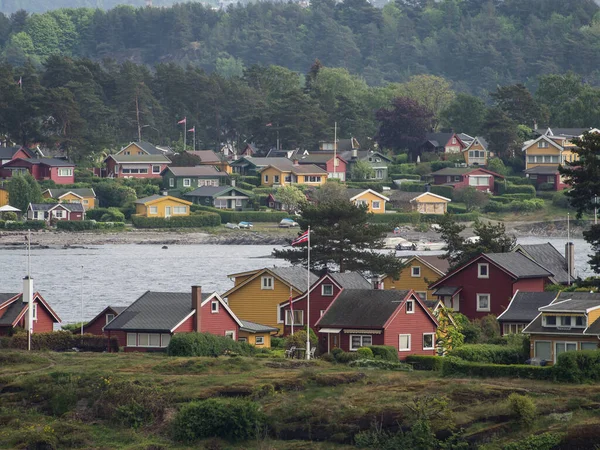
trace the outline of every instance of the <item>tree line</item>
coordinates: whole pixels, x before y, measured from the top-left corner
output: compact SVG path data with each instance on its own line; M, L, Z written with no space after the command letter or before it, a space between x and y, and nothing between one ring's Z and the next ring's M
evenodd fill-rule
M21 65L30 60L40 65L52 54L101 60L106 57L131 61L152 66L159 62L176 62L184 66L189 65L226 76L241 75L246 67L277 65L302 73L318 58L325 66L346 68L351 73L361 75L369 85L379 86L389 82L406 82L412 75L426 73L444 77L452 82L456 90L483 97L498 86L526 82L534 90L536 77L541 74L575 72L588 84L598 84L599 74L595 62L600 58L600 18L598 5L592 0L395 0L378 9L365 0L312 0L308 9L294 3L259 2L233 5L223 10L217 10L199 3L187 3L161 8L135 8L131 6L119 6L107 11L92 8L60 9L40 14L31 14L21 10L8 15L0 14L0 52L10 64ZM26 8L44 1L11 0ZM78 0L74 5L97 6L97 2ZM101 5L111 6L108 0Z

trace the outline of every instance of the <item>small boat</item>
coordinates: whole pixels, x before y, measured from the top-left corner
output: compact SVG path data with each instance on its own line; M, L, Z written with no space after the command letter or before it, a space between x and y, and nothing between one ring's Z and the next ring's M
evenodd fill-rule
M166 245L164 245L160 248L164 249L168 249L168 246Z

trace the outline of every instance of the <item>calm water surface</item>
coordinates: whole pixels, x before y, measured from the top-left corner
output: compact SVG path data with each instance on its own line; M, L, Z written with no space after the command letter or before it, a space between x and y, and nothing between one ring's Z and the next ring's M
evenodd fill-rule
M83 291L83 316L87 321L109 305L128 305L148 290L158 291L189 292L192 285L201 285L205 292L224 292L233 286L228 274L276 265L283 266L290 264L270 257L273 245L173 245L164 251L159 245L97 245L84 249L32 249L32 275L34 279L34 289L41 292L65 323L81 321L81 300ZM21 292L23 278L27 269L27 262L24 250L12 250L0 249L0 292ZM592 275L586 261L590 250L589 245L581 239L575 239L576 269L580 276ZM520 238L519 243L537 243L550 242L563 253L566 239L532 238ZM413 252L401 252L409 255Z

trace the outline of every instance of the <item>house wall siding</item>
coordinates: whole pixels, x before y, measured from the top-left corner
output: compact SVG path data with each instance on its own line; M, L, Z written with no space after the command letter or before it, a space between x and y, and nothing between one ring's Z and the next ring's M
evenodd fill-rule
M225 331L234 331L235 333L234 340L237 340L239 332L239 326L224 307L220 303L218 313L211 313L211 301L210 301L201 307L200 332L206 332L220 336L225 336Z
M290 174L290 172L283 172L273 167L268 167L260 172L261 182L261 186L285 185L290 183L285 182L285 176ZM274 182L275 176L278 176L279 178L278 182ZM265 176L269 176L266 182L265 180Z
M385 207L386 201L380 197L377 196L370 192L366 192L361 195L357 199L353 200L356 205L358 201L363 201L367 203L369 213L380 214L385 214ZM380 209L374 209L373 207L373 201L380 201Z
M40 333L49 332L53 331L54 320L52 316L43 306L39 301L35 301L35 304L37 304L37 320L34 321L33 328L33 333Z
M87 333L97 335L106 335L102 329L106 324L106 313L84 326L84 333Z
M418 292L427 292L427 299L436 299L433 295L434 290L428 289L429 285L441 278L441 276L426 265L418 261L411 261L401 270L399 279L395 280L391 277L386 277L383 281L383 289L388 290L392 289L399 290L408 290L412 289ZM415 267L420 266L421 273L421 277L411 277L411 267Z
M237 339L241 338L245 338L248 344L255 346L258 348L271 348L271 337L269 333L250 333L243 331L239 331L239 335ZM263 337L264 344L256 345L256 337Z
M136 214L137 214L152 218L162 218L166 217L166 208L171 206L171 217L184 216L188 216L190 213L190 209L189 204L170 198L166 197L155 202L146 204L136 204ZM187 208L185 214L174 214L174 207L184 206ZM149 214L149 206L157 207L157 214Z
M398 310L384 331L384 345L393 346L398 352L399 359L403 360L410 355L435 355L435 349L429 350L423 350L423 333L435 333L437 327L420 304L415 301L414 313L410 314L406 313L405 304ZM399 351L399 334L411 334L411 347L410 351Z
M551 360L546 363L549 365L553 365L555 356L555 342L577 342L577 350L581 349L580 342L590 342L595 343L597 346L600 342L596 336L584 336L579 335L567 336L569 335L562 336L548 335L534 334L530 334L530 357L535 357L535 342L540 341L544 341L551 342Z
M179 333L190 332L194 332L195 330L195 315L193 315L187 319L178 327L173 331L173 334Z
M8 204L9 202L9 198L8 191L4 189L0 188L0 206L3 206Z

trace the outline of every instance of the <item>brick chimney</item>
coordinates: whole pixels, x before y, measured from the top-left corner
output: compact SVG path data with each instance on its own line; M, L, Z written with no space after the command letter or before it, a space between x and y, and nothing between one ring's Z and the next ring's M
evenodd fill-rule
M201 290L201 286L192 286L192 299L191 308L197 312L194 316L194 331L199 332L201 331L201 307L202 299Z

